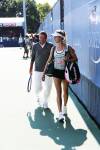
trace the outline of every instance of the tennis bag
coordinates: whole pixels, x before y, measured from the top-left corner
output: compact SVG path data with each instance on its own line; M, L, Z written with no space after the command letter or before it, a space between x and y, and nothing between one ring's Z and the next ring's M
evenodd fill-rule
M79 83L80 79L80 73L79 68L77 62L70 62L70 61L66 63L65 72L65 79L66 79L68 83L73 84Z

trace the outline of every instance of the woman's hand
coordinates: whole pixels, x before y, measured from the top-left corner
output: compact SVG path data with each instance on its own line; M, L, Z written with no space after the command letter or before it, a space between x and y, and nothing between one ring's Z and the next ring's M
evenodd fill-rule
M42 81L45 81L45 74L43 73L42 77Z
M64 59L65 62L69 60L69 57L67 56L65 56Z

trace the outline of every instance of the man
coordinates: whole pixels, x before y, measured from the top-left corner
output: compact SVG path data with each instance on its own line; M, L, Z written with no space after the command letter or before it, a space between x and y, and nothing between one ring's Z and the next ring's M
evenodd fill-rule
M44 108L48 108L48 102L47 100L49 96L52 83L51 78L47 76L46 77L45 81L43 83L42 78L44 68L49 56L51 49L53 45L52 44L47 42L47 36L46 32L42 31L41 33L40 31L39 38L39 42L35 44L34 44L32 52L32 56L30 66L29 72L31 76L32 75L33 65L35 61L34 79L34 88L35 96L39 105L41 104L41 100L40 98L41 90L43 95L42 94L43 106Z
M22 35L20 34L19 38L19 42L20 50L22 48L23 40Z
M24 52L23 58L28 58L29 50L29 37L27 33L23 42ZM25 55L26 55L26 56L25 57Z

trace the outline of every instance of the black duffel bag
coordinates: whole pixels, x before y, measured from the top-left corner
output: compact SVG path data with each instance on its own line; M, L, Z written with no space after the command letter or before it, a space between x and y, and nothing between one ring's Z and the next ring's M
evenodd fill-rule
M47 76L52 77L54 72L54 61L52 60L51 62L47 64L47 67L45 73Z
M52 77L54 73L54 54L55 46L53 46L52 49L52 56L51 60L47 65L45 72L46 75L50 77Z

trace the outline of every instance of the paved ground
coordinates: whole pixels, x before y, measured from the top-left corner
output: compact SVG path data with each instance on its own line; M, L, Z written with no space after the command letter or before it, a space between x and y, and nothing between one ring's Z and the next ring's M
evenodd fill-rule
M55 90L53 86L52 90L49 104L50 110L46 111L45 112L42 108L38 108L36 103L33 97L33 92L27 93L26 89L28 77L29 77L28 71L30 60L23 60L22 58L23 50L16 48L9 48L5 49L3 47L0 51L0 150L57 150L100 150L100 130L99 130L83 108L78 102L75 96L70 92L69 100L68 105L68 117L64 124L58 123L56 121L57 108L55 98ZM28 116L27 115L28 112L30 112Z

